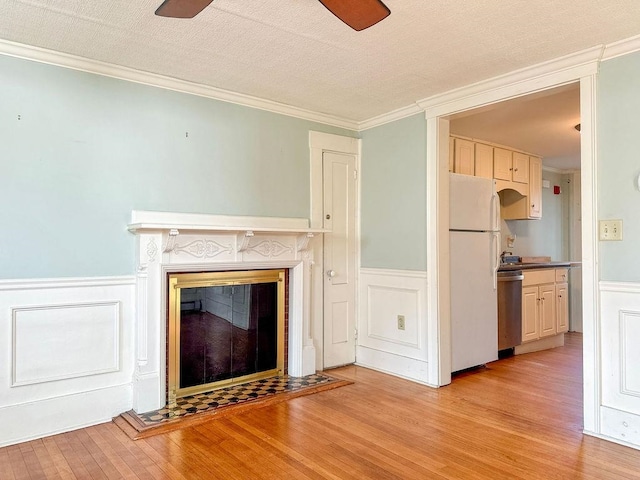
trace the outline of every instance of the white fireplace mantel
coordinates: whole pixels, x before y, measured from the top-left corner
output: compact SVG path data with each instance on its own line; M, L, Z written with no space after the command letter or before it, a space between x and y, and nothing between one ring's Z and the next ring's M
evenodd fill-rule
M136 369L133 385L133 398L134 410L140 413L162 408L166 399L166 279L168 272L215 271L266 268L287 268L290 274L289 291L289 375L300 376L315 373L315 349L310 327L313 253L311 243L316 235L329 230L309 228L309 220L304 218L230 216L167 212L133 211L128 230L136 236Z

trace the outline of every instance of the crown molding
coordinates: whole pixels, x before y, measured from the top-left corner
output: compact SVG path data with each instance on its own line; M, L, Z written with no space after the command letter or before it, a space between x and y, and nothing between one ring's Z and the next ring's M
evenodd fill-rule
M4 40L0 40L0 54L104 76L146 85L217 100L319 123L336 127L357 131L359 126L356 121L304 109L272 101L179 79L137 70L127 67L121 66L55 51Z
M359 132L389 123L423 112L422 108L416 104L412 104L392 111L369 119L358 123L358 128Z
M501 101L507 98L512 98L564 84L572 83L578 78L597 74L598 64L605 46L598 46L545 62L440 94L418 101L417 104L425 110L427 118L434 118Z
M635 52L640 50L640 35L632 37L620 41L611 43L606 45L604 52L602 56L602 61L608 60L631 53Z
M571 168L567 169L564 169L553 167L543 165L542 170L547 172L559 174L571 174L580 172L580 169Z

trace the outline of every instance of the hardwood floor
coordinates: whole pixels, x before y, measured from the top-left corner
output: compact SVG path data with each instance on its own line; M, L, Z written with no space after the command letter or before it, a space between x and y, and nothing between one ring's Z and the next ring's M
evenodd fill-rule
M93 479L116 478L149 479L281 479L285 478L378 479L619 479L640 478L640 451L582 435L582 409L581 336L570 334L565 347L501 360L478 372L457 377L449 387L433 389L363 368L351 366L329 371L334 375L355 381L352 385L295 399L133 442L113 422L0 449L0 479Z

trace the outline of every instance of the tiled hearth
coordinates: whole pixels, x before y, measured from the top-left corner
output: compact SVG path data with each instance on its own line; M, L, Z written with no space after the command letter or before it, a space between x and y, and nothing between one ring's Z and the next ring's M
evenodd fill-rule
M334 383L338 380L323 374L314 374L303 377L292 377L288 375L259 380L248 383L220 389L209 392L177 399L175 407L167 407L136 416L147 426L154 426L161 423L181 418L201 412L210 412L217 409L288 392L298 391L325 384Z

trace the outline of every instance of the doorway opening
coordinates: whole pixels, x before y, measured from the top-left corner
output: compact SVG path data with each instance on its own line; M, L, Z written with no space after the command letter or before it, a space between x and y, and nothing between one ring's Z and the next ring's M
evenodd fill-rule
M506 280L518 280L517 292L513 289L498 288L499 338L508 338L510 324L521 333L517 342L498 342L498 351L505 357L505 347L518 354L564 345L564 331L582 332L581 285L579 266L581 256L580 175L581 159L579 131L575 128L580 122L580 87L578 82L455 114L449 117L450 136L449 169L453 173L494 180L500 203L499 221L501 262L498 266L498 287L504 286L505 274L519 274ZM456 346L465 341L466 329L460 329L457 311L459 288L452 289L451 305L452 316L453 369L456 370ZM464 196L451 194L451 212L460 213ZM452 255L451 279L458 278L456 255ZM551 265L560 262L574 262L574 267L552 269ZM496 285L488 285L486 290L495 297ZM532 271L526 267L539 263L542 270ZM517 307L501 312L499 307L512 304ZM486 355L487 362L497 356ZM462 268L474 262L466 261ZM472 296L466 295L468 304Z

